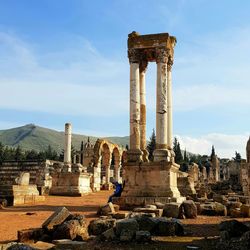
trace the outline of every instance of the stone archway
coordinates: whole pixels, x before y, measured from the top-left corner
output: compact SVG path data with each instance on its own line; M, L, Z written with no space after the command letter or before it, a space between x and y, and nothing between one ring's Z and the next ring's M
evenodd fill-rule
M105 177L105 181L104 186L103 184L104 189L110 189L112 185L110 182L110 170L112 158L114 159L114 166L115 178L119 181L121 181L120 177L121 163L122 150L120 148L117 144L114 144L104 139L98 139L95 144L94 149L94 169L93 184L93 188L96 192L100 190L101 183L101 179L104 175ZM102 172L102 166L106 173Z

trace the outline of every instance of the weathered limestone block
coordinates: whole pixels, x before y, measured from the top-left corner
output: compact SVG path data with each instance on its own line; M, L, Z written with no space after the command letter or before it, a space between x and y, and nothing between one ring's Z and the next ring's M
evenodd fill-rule
M194 179L192 177L188 176L186 177L182 176L177 178L178 188L182 196L186 196L196 194L196 191L194 187Z
M147 208L136 208L132 211L139 213L154 213L156 217L161 217L163 212L163 209Z
M89 235L99 235L111 228L113 228L116 224L116 220L114 219L94 219L96 220L92 220L89 225L88 228Z
M97 214L100 215L106 215L115 214L116 211L115 210L114 206L112 202L109 202L109 203L103 206L100 206L98 209Z
M44 233L44 229L40 228L33 228L29 229L20 230L17 232L17 236L18 242L24 243L26 242L30 242L37 241Z
M129 219L125 219L117 221L116 226L116 232L117 236L119 236L121 235L123 231L127 231L132 232L130 233L134 236L136 231L140 230L139 229L139 225L137 221L136 220L136 219L131 218ZM127 235L126 232L125 235Z
M21 172L19 177L16 178L16 184L19 185L29 185L30 177L30 173L26 172Z
M15 205L32 204L46 200L45 199L45 197L39 195L39 192L36 185L13 185L12 187L13 203L14 207Z
M163 216L175 218L179 218L180 213L181 205L180 203L172 202L168 204L165 204L164 208L163 209Z
M129 215L129 213L127 212L119 212L112 215L112 217L116 219L124 219L128 217Z
M91 175L87 173L71 172L60 172L58 173L53 173L52 176L52 186L50 190L50 194L57 195L58 195L81 196L88 193L92 192L92 191L90 187L90 183Z
M243 235L243 233L244 233L250 230L250 228L244 224L236 220L231 220L227 221L224 221L219 224L219 230L222 231L226 231L230 234L229 235L230 238L235 237L239 237Z
M191 200L187 200L183 202L182 205L184 209L184 213L187 219L188 218L196 218L197 216L197 208L194 202L194 201Z
M52 230L54 226L55 226L59 225L65 221L70 214L70 213L67 208L63 207L62 208L58 208L42 225L42 227L48 230Z
M107 230L101 234L101 239L104 240L110 241L111 239L111 241L115 239L116 239L116 237L115 233L114 228L111 228Z
M88 231L86 225L81 225L78 220L68 220L70 221L66 221L58 226L54 229L53 238L56 239L68 239L73 240L77 239L82 240L87 240L89 236L88 235Z
M155 218L142 215L140 216L139 216L135 218L139 225L139 230L144 231L149 231L150 233L154 232L155 229L158 222L159 221Z
M182 235L183 233L183 228L181 224L180 224L178 220L170 219L169 219L162 217L163 218L158 218L157 221L158 221L155 232L153 233L156 235L165 236L169 236Z
M137 242L147 242L151 241L151 236L150 232L146 231L136 231L136 235L135 238Z

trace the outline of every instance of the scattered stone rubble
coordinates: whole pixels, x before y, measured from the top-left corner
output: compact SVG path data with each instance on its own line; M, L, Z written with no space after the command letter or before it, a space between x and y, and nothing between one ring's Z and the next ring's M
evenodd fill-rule
M246 250L250 249L250 227L236 220L232 220L228 221L225 221L221 223L220 223L219 227L220 231L220 240L216 245L216 249L225 250L223 249L240 250Z

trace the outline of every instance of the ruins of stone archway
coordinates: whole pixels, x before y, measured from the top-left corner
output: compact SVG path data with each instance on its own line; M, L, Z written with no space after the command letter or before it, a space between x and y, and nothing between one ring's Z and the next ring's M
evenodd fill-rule
M120 173L121 167L121 160L122 152L123 150L116 144L114 144L104 139L98 139L95 144L94 149L93 170L94 175L93 176L93 187L94 191L96 191L100 190L102 173L101 171L102 169L102 165L105 170L105 182L103 186L104 188L109 190L111 188L110 175L110 171L112 159L114 159L114 176L113 176L117 181L121 181Z

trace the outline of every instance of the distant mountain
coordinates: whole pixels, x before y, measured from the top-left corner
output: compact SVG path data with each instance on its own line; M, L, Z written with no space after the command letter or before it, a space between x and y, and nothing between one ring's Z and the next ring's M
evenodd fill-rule
M60 132L55 130L50 129L41 127L33 124L29 124L24 126L5 130L0 130L0 141L5 145L15 147L19 146L25 150L29 150L33 149L37 151L41 151L46 149L49 145L55 150L59 153L62 151L64 143L64 132ZM81 141L87 142L88 135L72 134L72 143L76 150L80 150ZM106 137L106 139L121 146L126 146L126 144L129 144L129 136L123 137ZM90 141L94 143L99 138L90 136Z

